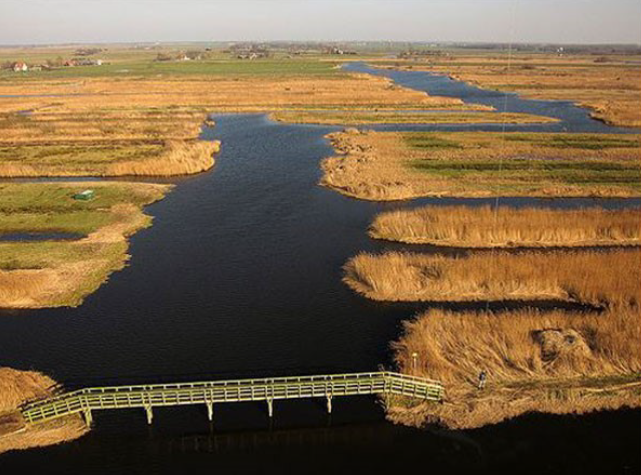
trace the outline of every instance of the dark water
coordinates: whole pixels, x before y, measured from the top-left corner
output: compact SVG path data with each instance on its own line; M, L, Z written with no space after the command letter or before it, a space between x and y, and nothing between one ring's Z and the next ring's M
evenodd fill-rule
M204 131L205 138L221 138L224 144L214 170L194 177L172 180L178 185L167 198L147 209L155 217L153 227L136 234L131 241L131 265L117 273L79 308L4 312L0 317L0 366L37 369L71 385L192 379L196 378L370 370L391 363L388 343L399 336L402 322L424 306L374 303L356 296L341 283L341 267L348 258L361 251L378 252L392 245L368 239L366 230L375 213L415 203L375 203L353 200L318 186L320 160L332 152L322 136L335 128L276 124L259 115L216 117L216 129ZM209 426L203 408L157 409L153 428L146 427L144 411L97 413L95 431L74 443L0 456L0 474L44 469L49 473L181 473L187 469L200 472L224 469L233 473L275 473L279 472L346 473L420 464L425 470L470 471L501 470L519 462L519 468L538 473L567 473L575 468L585 473L606 466L609 473L633 473L641 468L637 447L641 436L641 411L603 413L583 418L534 416L476 431L456 432L418 431L384 424L381 410L371 398L338 400L331 421L318 402L296 401L278 403L271 429L264 406L249 404L218 407L213 428ZM501 203L516 206L639 206L639 200L549 200L504 198ZM420 200L438 205L455 203L492 204L494 199L453 200Z
M14 233L0 234L0 242L21 242L46 241L73 240L81 239L83 235L78 233L60 232L44 232L42 233Z

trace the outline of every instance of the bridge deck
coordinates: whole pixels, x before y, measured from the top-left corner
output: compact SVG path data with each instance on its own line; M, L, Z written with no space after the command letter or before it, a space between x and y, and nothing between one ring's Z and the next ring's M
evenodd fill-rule
M326 397L330 413L332 397L363 395L395 394L424 400L441 401L443 388L440 382L389 372L374 372L327 375L305 376L163 384L85 388L50 398L25 404L20 410L27 423L42 422L77 413L84 413L87 423L91 423L91 411L98 410L130 408L144 408L151 424L152 407L203 404L207 406L209 418L213 417L213 404L249 401L267 401L271 417L273 400Z

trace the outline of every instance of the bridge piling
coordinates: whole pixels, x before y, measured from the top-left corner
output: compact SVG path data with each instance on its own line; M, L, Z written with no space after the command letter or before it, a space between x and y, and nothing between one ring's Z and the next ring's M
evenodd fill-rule
M206 402L208 419L210 422L213 422L213 404L211 401Z
M89 427L92 425L93 421L91 409L85 409L83 412L85 424Z
M273 400L272 398L268 398L267 400L268 408L268 412L269 418L272 418L273 416Z
M148 425L151 425L153 421L153 413L152 406L150 405L146 405L145 408L147 420Z
M332 395L328 395L327 398L327 408L328 414L331 414L332 412Z

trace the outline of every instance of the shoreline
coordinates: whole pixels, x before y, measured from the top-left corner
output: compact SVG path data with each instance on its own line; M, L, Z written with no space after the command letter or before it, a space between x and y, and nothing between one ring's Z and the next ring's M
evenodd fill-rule
M12 451L53 445L77 439L88 433L89 429L80 415L75 415L38 425L26 425L19 412L20 405L30 399L48 397L55 393L55 381L41 373L33 371L24 371L0 366L0 454Z

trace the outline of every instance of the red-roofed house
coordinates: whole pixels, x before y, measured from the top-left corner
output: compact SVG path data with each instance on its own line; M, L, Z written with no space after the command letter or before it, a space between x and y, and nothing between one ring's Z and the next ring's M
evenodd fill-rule
M26 63L22 62L17 62L13 64L13 71L17 72L26 71L28 70L28 67Z

